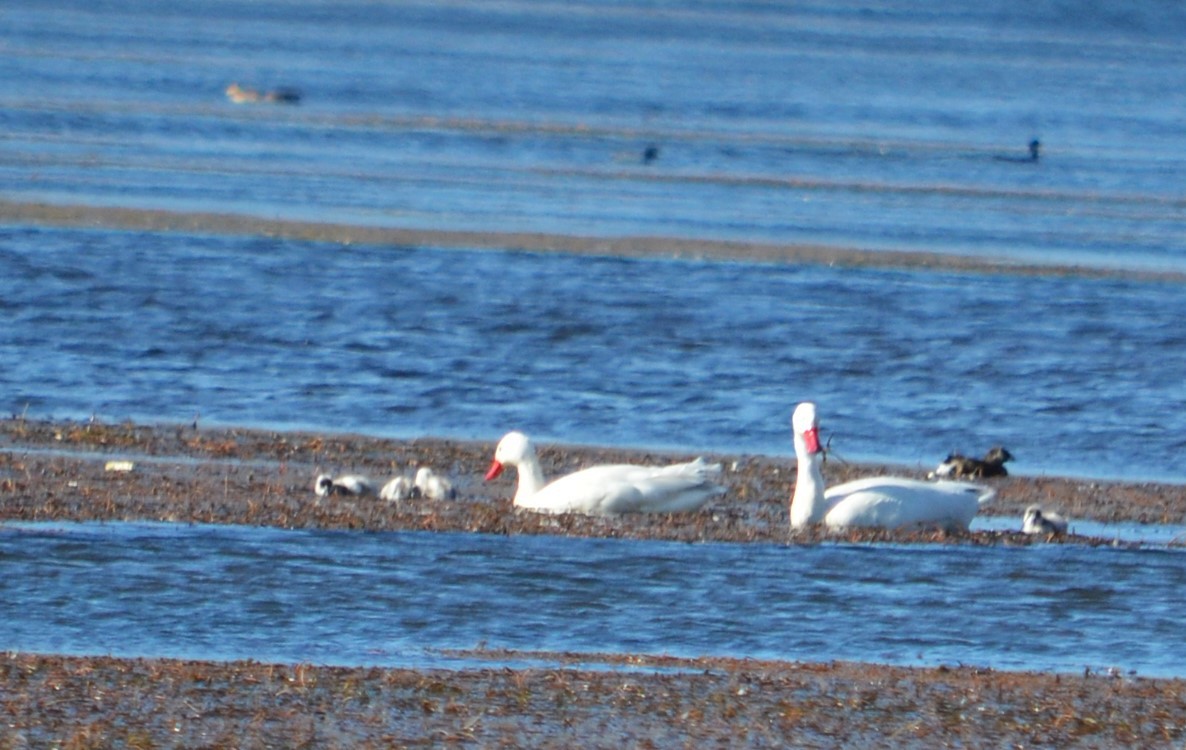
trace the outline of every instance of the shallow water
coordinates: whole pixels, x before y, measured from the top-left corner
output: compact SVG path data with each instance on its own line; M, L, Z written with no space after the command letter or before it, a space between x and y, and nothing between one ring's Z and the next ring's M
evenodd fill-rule
M788 414L799 399L817 399L837 456L931 466L953 449L976 454L999 442L1015 454L1014 473L1186 481L1186 301L1181 283L1123 274L1100 278L791 267L309 243L248 232L223 237L209 212L364 227L693 240L799 243L1133 270L1186 271L1186 208L1181 199L1186 13L1159 2L1090 7L1054 2L752 4L631 0L556 3L306 2L8 0L0 11L0 187L7 218L0 231L0 410L42 417L264 425L408 436L429 434L493 440L512 427L555 441L789 454ZM1109 666L1180 676L1183 553L1173 550L734 546L415 534L361 534L115 524L0 528L0 595L7 623L2 649L347 663L441 663L430 649L477 646L965 663L1071 670ZM177 211L191 233L36 228L21 202ZM300 88L299 107L232 106L222 92L229 82ZM1023 159L1031 137L1043 141L1038 163ZM1101 528L1100 536L1150 532Z
M838 545L791 546L703 544L425 533L365 533L152 524L16 524L0 527L0 598L5 602L6 624L0 649L25 651L347 664L431 665L447 662L435 650L478 647L810 660L849 659L925 665L964 663L998 668L1067 671L1114 668L1150 676L1185 676L1180 623L1186 612L1186 553L1168 548L1131 550L1055 545L1013 549L954 546Z
M837 456L933 466L953 449L975 454L1001 442L1015 455L1014 472L1186 481L1186 329L1186 294L1174 283L848 269L330 245L275 239L45 229L0 229L1 406L11 413L99 419L269 425L404 436L436 435L495 440L508 429L522 429L539 440L789 455L789 414L798 400L816 399Z
M166 6L141 0L99 7L80 2L14 0L0 16L0 102L7 148L0 153L0 188L8 198L240 213L382 226L813 242L878 249L928 250L1105 265L1186 268L1186 222L1177 181L1186 152L1179 128L1186 54L1179 43L1186 15L1162 3L1136 2L1119 11L1047 1L1026 4L958 2L924 10L910 3L794 5L648 1L478 4L356 1L327 4L279 0L261 5L209 0ZM304 93L298 107L235 106L222 93L232 80L257 89L292 85ZM1040 163L1024 162L1032 137L1046 144ZM643 162L648 145L660 149L656 161Z
M14 0L0 12L0 186L11 216L0 228L0 409L37 416L239 424L491 439L514 427L546 440L789 454L787 418L797 400L818 399L838 455L931 466L953 449L975 454L1002 442L1016 455L1015 472L1186 481L1186 372L1181 285L1117 278L1043 278L542 256L304 243L261 236L205 237L219 222L187 212L216 212L346 225L582 236L811 243L876 251L893 249L1126 269L1186 270L1186 217L1180 193L1184 13L1154 2L1084 9L1055 2L856 6L641 1L491 4L200 0L182 5ZM22 218L21 201L177 211L196 222L195 234L31 228ZM232 80L251 87L297 86L304 96L299 107L231 105L222 92ZM1045 144L1039 163L1016 162L1033 136Z
M1101 522L1088 519L1069 519L1067 528L1068 534L1111 541L1118 545L1135 544L1180 547L1186 545L1186 525L1160 524L1149 524L1134 522ZM1013 516L988 516L982 515L975 518L970 527L972 531L1021 531L1021 519Z

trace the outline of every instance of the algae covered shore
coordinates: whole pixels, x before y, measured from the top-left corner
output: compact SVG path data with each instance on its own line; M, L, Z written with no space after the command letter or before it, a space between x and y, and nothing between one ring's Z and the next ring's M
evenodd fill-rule
M678 659L649 654L504 653L479 648L461 655L469 666L456 669L418 669L117 658L102 655L6 654L0 659L0 749L32 747L225 748L286 747L755 747L1114 746L1180 747L1186 739L1186 682L1115 673L1053 674L997 671L960 665L924 669L843 662L809 663L704 658ZM512 509L513 480L481 481L494 444L440 439L390 440L363 436L218 428L9 419L0 425L0 521L123 520L263 525L293 528L395 529L790 544L818 544L822 532L788 532L786 504L794 483L794 458L775 456L711 456L724 463L727 493L695 514L606 518L542 516ZM1186 489L1175 485L1011 476L992 480L999 494L990 512L1018 518L1024 506L1037 502L1075 518L1180 523L1186 515ZM378 478L429 464L453 478L460 493L454 501L388 503L368 498L318 498L311 487L316 473L358 471ZM653 462L684 459L690 455L545 444L540 456L550 476L606 460ZM897 539L944 544L1035 544L1049 541L1005 531L969 535L853 533L851 541ZM922 473L919 467L870 467L828 462L831 482L876 472Z

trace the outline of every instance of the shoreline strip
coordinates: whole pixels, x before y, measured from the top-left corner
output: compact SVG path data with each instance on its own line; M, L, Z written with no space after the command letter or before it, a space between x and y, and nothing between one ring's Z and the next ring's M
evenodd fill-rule
M273 237L327 243L553 253L611 257L688 259L767 264L803 264L866 268L1106 279L1186 283L1186 273L1164 270L1121 269L1068 264L1045 264L918 251L872 250L815 244L773 243L650 236L601 237L530 232L451 230L371 226L265 218L230 213L177 211L75 204L65 205L0 199L0 224L50 227Z

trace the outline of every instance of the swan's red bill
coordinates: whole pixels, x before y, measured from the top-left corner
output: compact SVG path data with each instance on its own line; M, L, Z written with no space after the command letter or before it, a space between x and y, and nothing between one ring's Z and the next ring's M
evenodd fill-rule
M818 427L813 427L803 432L803 436L808 454L814 454L820 452L820 448L818 431Z
M497 460L494 460L490 466L484 480L489 481L499 476L502 472L505 466Z

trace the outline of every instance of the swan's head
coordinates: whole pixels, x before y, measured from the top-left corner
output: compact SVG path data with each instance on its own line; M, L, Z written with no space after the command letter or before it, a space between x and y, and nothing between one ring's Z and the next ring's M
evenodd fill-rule
M792 417L792 425L797 451L802 448L804 454L810 456L821 452L819 440L819 423L816 406L813 402L802 402L796 408Z
M324 497L331 494L333 487L333 480L331 476L327 474L319 474L316 479L314 487L316 495Z
M486 481L490 481L500 475L506 465L518 466L521 462L534 455L534 450L530 441L525 434L515 431L509 433L502 438L496 448L493 461L485 477Z

